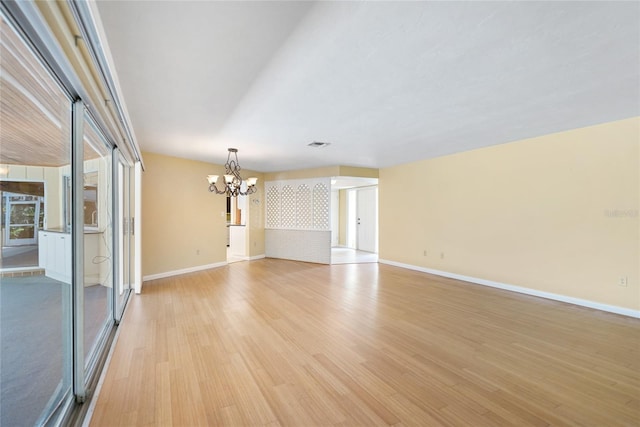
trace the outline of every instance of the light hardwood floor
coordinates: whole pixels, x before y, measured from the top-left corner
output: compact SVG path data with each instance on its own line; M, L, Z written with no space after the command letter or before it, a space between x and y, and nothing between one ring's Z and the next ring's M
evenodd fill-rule
M547 425L636 426L640 424L640 320L377 264L321 265L266 259L146 283L142 294L131 299L92 420L92 426L143 425L226 425L439 426L543 426Z

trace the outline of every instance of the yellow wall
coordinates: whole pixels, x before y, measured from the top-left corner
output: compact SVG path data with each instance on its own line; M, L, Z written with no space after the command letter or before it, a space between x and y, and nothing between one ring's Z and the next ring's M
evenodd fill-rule
M254 257L264 255L265 251L264 222L264 210L263 206L264 200L264 175L258 172L242 169L242 177L254 177L258 178L257 185L257 191L249 196L246 205L246 212L242 215L248 215L248 221L246 221L246 242L247 256Z
M640 118L634 118L383 169L379 180L380 258L384 259L528 288L625 308L640 310L640 299L639 168ZM617 283L622 276L629 278L625 288ZM417 187L406 183L421 183Z
M161 155L147 152L143 154L145 161L145 171L142 176L142 276L151 275L217 263L226 262L226 201L223 196L215 195L208 191L207 175L217 173L211 164Z
M303 179L323 177L336 177L340 176L351 177L374 178L378 178L379 173L378 169L344 166L332 166L328 167L324 167L287 171L265 173L264 176L265 181L287 180L294 179Z
M167 156L147 152L143 154L145 161L145 171L142 175L142 275L146 276L226 262L227 229L226 224L226 200L224 196L209 193L206 178L208 174L222 174L225 166ZM243 169L242 174L247 177L252 176L258 178L258 191L250 196L242 215L246 218L246 244L248 256L258 256L264 254L264 227L262 199L264 185L263 174L253 171Z
M340 169L337 165L330 167L326 167L306 169L287 171L265 173L263 178L267 181L287 180L294 179L304 179L322 177L330 177L339 175Z
M346 246L347 242L347 224L348 220L347 215L347 190L339 190L339 229L338 244L342 246Z
M349 177L372 178L379 178L379 170L372 168L355 167L347 166L339 166L339 173L337 176Z

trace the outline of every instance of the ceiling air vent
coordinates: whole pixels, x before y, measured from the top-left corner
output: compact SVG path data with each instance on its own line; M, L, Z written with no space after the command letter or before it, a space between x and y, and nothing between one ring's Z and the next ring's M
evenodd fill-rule
M327 146L331 144L327 142L323 142L315 141L309 144L308 145L308 146L316 148L326 147Z

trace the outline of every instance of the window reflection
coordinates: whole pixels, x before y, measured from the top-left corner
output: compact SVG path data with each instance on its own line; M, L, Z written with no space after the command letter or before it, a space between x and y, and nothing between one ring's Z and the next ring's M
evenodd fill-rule
M112 319L111 306L113 281L112 268L113 253L112 246L112 193L110 187L112 180L112 159L110 147L91 119L85 118L84 131L84 226L84 335L85 367L89 366L93 356L97 355L101 341Z
M34 425L42 422L71 390L71 256L70 235L64 230L64 177L70 171L70 147L71 102L55 81L4 17L0 15L0 147L0 198L2 202L2 247L0 261L0 425Z

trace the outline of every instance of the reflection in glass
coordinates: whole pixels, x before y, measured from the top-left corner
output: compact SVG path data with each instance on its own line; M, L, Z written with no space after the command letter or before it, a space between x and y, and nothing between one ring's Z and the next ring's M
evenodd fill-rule
M90 365L92 356L96 355L107 326L111 324L112 291L113 283L112 266L113 262L112 233L112 160L111 149L91 119L85 118L84 131L84 250L84 339L85 369Z
M98 214L98 197L97 193L98 189L98 176L97 172L89 172L84 174L84 222L85 226L96 227L98 226L97 222Z
M63 176L70 171L70 146L71 102L55 81L4 17L0 15L0 143L0 198L2 202L2 238L0 292L0 426L34 425L42 423L70 392L71 376L71 278L70 271L71 255L70 234L64 233L63 214Z

